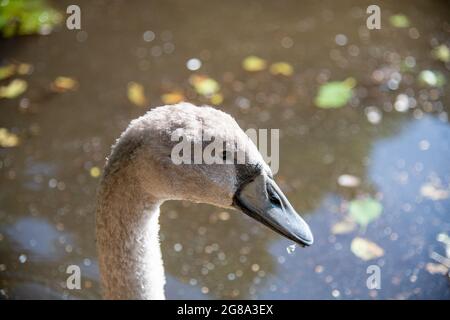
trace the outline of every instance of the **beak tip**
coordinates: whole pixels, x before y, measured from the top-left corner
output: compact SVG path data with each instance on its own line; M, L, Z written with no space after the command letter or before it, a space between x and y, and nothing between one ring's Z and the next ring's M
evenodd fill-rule
M304 247L308 247L312 245L313 245L314 241L314 239L312 235L312 234L308 237L299 239L300 244Z

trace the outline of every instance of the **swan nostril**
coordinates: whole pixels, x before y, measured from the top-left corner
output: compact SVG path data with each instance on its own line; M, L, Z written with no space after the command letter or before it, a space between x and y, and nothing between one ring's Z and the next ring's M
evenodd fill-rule
M270 201L272 204L281 208L283 208L283 206L279 197L273 189L271 185L269 184L267 184L267 191L268 197Z

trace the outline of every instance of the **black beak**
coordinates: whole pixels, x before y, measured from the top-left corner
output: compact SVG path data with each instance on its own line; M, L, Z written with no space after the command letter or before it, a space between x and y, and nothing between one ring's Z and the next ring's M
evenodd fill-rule
M267 226L278 233L302 246L308 246L313 244L313 235L307 223L298 215L276 183L270 178L265 175L260 175L251 181L243 185L236 193L234 197L234 207Z

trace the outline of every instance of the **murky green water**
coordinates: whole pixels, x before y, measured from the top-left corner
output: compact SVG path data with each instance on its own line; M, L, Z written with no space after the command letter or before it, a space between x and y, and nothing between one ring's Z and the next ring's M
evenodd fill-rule
M445 1L382 2L382 30L370 31L365 28L365 8L372 3L362 1L286 2L228 1L225 7L217 1L167 1L156 3L145 1L78 1L82 10L82 32L59 30L49 36L18 38L0 41L1 59L29 62L34 66L33 75L26 77L29 87L23 97L29 99L0 100L0 126L18 133L23 139L18 148L0 148L0 296L6 298L100 298L95 247L94 220L95 191L99 180L89 174L93 166L101 167L111 145L130 120L144 113L147 109L134 106L127 99L126 86L131 80L143 84L151 106L161 105L160 95L176 89L187 90L190 72L186 67L186 60L195 57L203 61L199 72L215 79L221 84L224 100L221 109L235 116L242 128L281 128L280 171L276 178L294 206L305 216L315 235L316 244L288 255L286 248L291 243L237 212L226 213L212 206L186 203L166 203L162 208L162 247L168 281L166 289L167 298L265 298L269 299L450 298L448 275L429 273L427 267L435 253L445 257L445 246L436 240L437 234L450 232L450 198L432 200L420 193L424 184L433 183L448 191L450 182L449 85L439 88L420 88L415 79L421 69L439 70L448 78L448 64L432 59L430 53L433 47L450 41L449 9ZM383 204L383 214L364 231L356 230L344 235L332 235L331 227L345 217L349 201L360 196L372 196ZM354 97L346 107L334 111L315 108L313 100L321 83L353 77L358 81ZM252 53L273 62L286 61L296 69L292 77L273 76L269 72L249 73L241 69L241 61ZM350 243L357 236L373 241L384 250L384 256L364 262L351 252ZM47 86L55 77L64 75L78 79L79 90L58 94L50 93ZM66 267L73 263L82 268L82 290L65 290ZM369 290L366 285L368 265L381 267L381 290ZM389 25L388 16L397 13L406 14L412 22L410 28L396 29ZM343 188L336 181L341 174L352 174L363 180L359 188ZM394 104L400 93L410 96L410 110L398 113ZM375 106L383 115L378 124L369 123L366 114L368 106ZM143 33L149 29L157 36L150 42L143 41ZM400 65L408 56L412 71L404 72ZM63 10L74 1L59 1L54 5ZM337 45L335 38L339 34L345 35L345 45ZM188 94L189 102L204 103L201 98Z

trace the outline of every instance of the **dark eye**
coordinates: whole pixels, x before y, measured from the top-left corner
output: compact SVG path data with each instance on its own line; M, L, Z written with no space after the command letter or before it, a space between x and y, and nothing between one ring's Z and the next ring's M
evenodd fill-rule
M267 184L267 188L268 197L272 204L273 204L281 208L283 207L280 199L276 192L275 192L270 184Z

